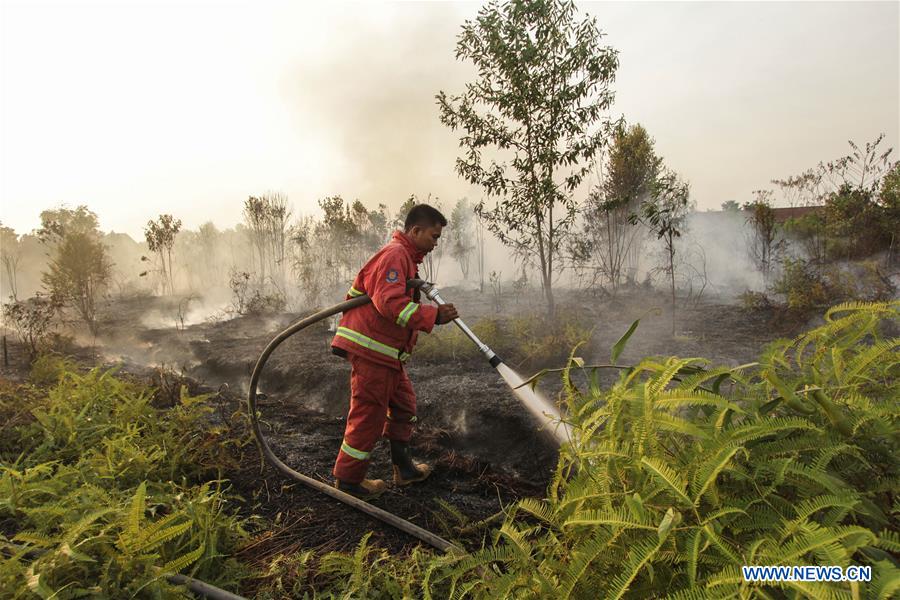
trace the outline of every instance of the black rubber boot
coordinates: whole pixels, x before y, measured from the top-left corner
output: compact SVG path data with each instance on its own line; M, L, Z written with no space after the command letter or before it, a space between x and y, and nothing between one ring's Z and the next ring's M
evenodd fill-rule
M425 480L432 473L432 467L424 463L417 463L412 460L409 451L408 443L394 440L390 440L391 454L393 466L394 483L398 486L402 486Z
M387 486L383 480L379 479L372 480L366 479L359 483L353 484L336 479L334 485L336 489L362 499L371 499L377 497L387 490Z

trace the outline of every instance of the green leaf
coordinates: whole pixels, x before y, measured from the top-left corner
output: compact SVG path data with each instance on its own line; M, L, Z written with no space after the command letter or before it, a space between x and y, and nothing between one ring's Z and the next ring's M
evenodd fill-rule
M672 528L681 521L681 514L670 507L667 511L657 530L659 542L662 543L667 537Z
M611 355L611 361L614 365L625 347L628 341L639 325L640 319L633 322L623 336L612 346Z

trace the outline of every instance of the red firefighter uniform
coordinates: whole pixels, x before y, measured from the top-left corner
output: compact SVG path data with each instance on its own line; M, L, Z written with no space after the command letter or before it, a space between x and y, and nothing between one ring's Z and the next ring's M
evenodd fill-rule
M417 267L425 256L403 232L395 231L391 241L375 254L358 273L347 295L348 299L367 294L372 302L344 312L331 346L335 353L347 357L351 364L351 400L344 437L333 471L335 478L354 485L365 478L371 451L381 437L404 442L409 441L416 418L416 396L403 365L412 352L419 331L431 332L437 317L437 307L418 304L418 290L406 290L406 280L417 277Z

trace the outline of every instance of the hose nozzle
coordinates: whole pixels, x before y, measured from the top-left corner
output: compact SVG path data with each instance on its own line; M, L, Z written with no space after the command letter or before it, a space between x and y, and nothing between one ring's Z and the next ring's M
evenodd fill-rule
M502 360L485 344L469 329L461 319L457 318L452 321L474 342L489 361L492 366L496 368L498 364L502 363ZM439 306L447 303L441 296L434 283L416 279L411 279L407 281L407 286L420 289L428 299L434 302Z

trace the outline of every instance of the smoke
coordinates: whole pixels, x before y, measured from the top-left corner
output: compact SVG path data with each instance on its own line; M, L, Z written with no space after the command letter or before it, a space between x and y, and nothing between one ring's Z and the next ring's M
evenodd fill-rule
M695 278L694 289L698 287L701 279L705 278L709 290L727 299L731 299L748 290L763 291L764 287L763 277L754 264L748 252L747 238L749 231L743 212L695 212L690 214L677 250L681 255L682 266L690 266L682 270L683 276Z
M317 136L326 154L335 156L346 168L321 195L339 193L351 200L358 198L370 207L382 202L394 211L412 192L423 198L430 193L441 198L445 205L464 195L468 187L454 172L458 137L446 127L436 127L438 111L434 96L441 89L458 94L468 78L467 66L457 62L446 68L448 58L453 57L460 22L459 7L452 4L429 5L405 4L402 10L392 14L389 27L365 20L335 26L332 20L325 24L335 27L328 39L328 53L293 65L289 79L283 84L285 98L294 111L298 136Z

